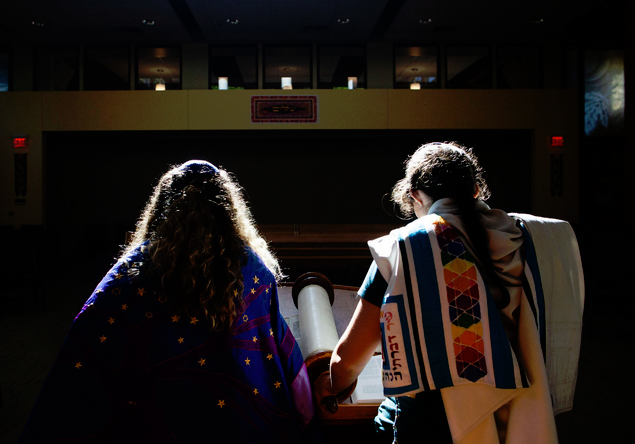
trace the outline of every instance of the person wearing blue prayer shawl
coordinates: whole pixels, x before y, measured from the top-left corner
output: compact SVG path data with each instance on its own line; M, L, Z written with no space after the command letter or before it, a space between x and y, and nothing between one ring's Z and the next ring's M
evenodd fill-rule
M568 222L527 215L511 215L484 204L490 194L480 165L471 150L454 143L431 143L421 146L406 162L405 177L394 186L392 197L404 216L417 219L385 236L368 242L374 260L358 293L361 298L352 319L333 352L329 370L317 378L313 386L321 409L332 411L332 397L350 385L360 373L379 345L382 351L382 370L385 399L374 422L381 442L408 443L557 443L554 411L572 408L572 396L564 401L558 392L563 369L569 365L575 383L583 301L583 283L579 253L573 232ZM557 343L575 337L559 365ZM576 313L564 332L563 325L568 313Z
M159 181L138 222L134 234L118 260L92 293L75 319L57 359L45 383L21 437L20 443L76 442L97 443L248 443L293 443L319 440L321 435L308 376L299 347L279 311L276 279L282 276L279 265L255 227L239 186L229 173L205 161L193 160L170 169Z

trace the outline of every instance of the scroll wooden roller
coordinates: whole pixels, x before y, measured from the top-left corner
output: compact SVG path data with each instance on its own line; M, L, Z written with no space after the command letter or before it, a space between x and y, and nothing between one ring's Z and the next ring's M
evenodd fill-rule
M339 339L331 307L334 301L334 289L328 278L320 273L310 272L299 277L295 282L292 288L292 297L295 305L298 310L298 318L301 334L301 351L304 358L310 380L312 384L318 376L324 372L328 372L332 353ZM340 402L349 398L356 385L356 380L351 386L337 395Z

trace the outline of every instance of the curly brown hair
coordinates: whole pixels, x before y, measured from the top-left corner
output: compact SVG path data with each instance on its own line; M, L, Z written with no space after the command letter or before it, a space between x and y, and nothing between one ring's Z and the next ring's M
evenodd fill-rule
M410 217L414 215L412 192L420 189L434 201L446 197L462 202L474 200L474 193L478 187L478 193L476 198L485 201L491 196L485 178L485 174L472 150L454 142L434 142L423 145L411 156L407 159L405 168L406 172L405 177L396 183L392 191L392 199L399 207L403 216Z
M474 205L477 200L486 201L491 195L485 179L485 173L471 149L454 142L436 142L423 145L406 161L406 175L393 186L392 199L400 208L402 214L406 217L412 217L414 210L412 192L420 190L434 201L444 198L451 198L459 208L459 216L463 223L466 235L474 248L474 253L483 266L483 271L500 290L501 296L495 298L496 305L501 309L509 303L509 294L504 285L496 275L491 257L488 235L481 222Z
M228 172L204 161L191 161L171 168L159 181L138 222L136 230L124 252L122 258L145 242L149 242L150 272L159 274L162 287L175 311L202 313L216 331L228 330L243 310L243 278L241 270L246 258L246 247L251 247L279 280L282 276L279 264L256 229L250 212L243 198L241 188Z

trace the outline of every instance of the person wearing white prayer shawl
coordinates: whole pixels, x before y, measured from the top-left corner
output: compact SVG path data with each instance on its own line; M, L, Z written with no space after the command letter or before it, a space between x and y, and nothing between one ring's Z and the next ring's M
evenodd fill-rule
M405 177L393 187L392 198L405 216L417 219L385 236L368 242L374 260L358 293L361 298L351 322L333 352L329 370L314 382L314 391L323 411L333 410L333 397L352 383L380 344L385 398L374 421L381 442L410 443L557 443L554 414L572 409L580 345L584 291L579 248L570 225L564 221L492 209L484 202L490 195L482 169L472 151L455 143L431 143L422 146L407 160Z

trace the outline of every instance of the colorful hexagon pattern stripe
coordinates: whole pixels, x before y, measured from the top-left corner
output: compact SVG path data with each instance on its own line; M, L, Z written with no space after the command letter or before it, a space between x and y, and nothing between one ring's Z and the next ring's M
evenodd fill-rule
M459 232L444 221L440 221L433 224L441 253L441 258L443 266L443 272L447 293L456 367L459 377L475 382L488 374L484 353L483 326L481 322L481 308L479 300L479 292L476 267L474 259L459 237Z

